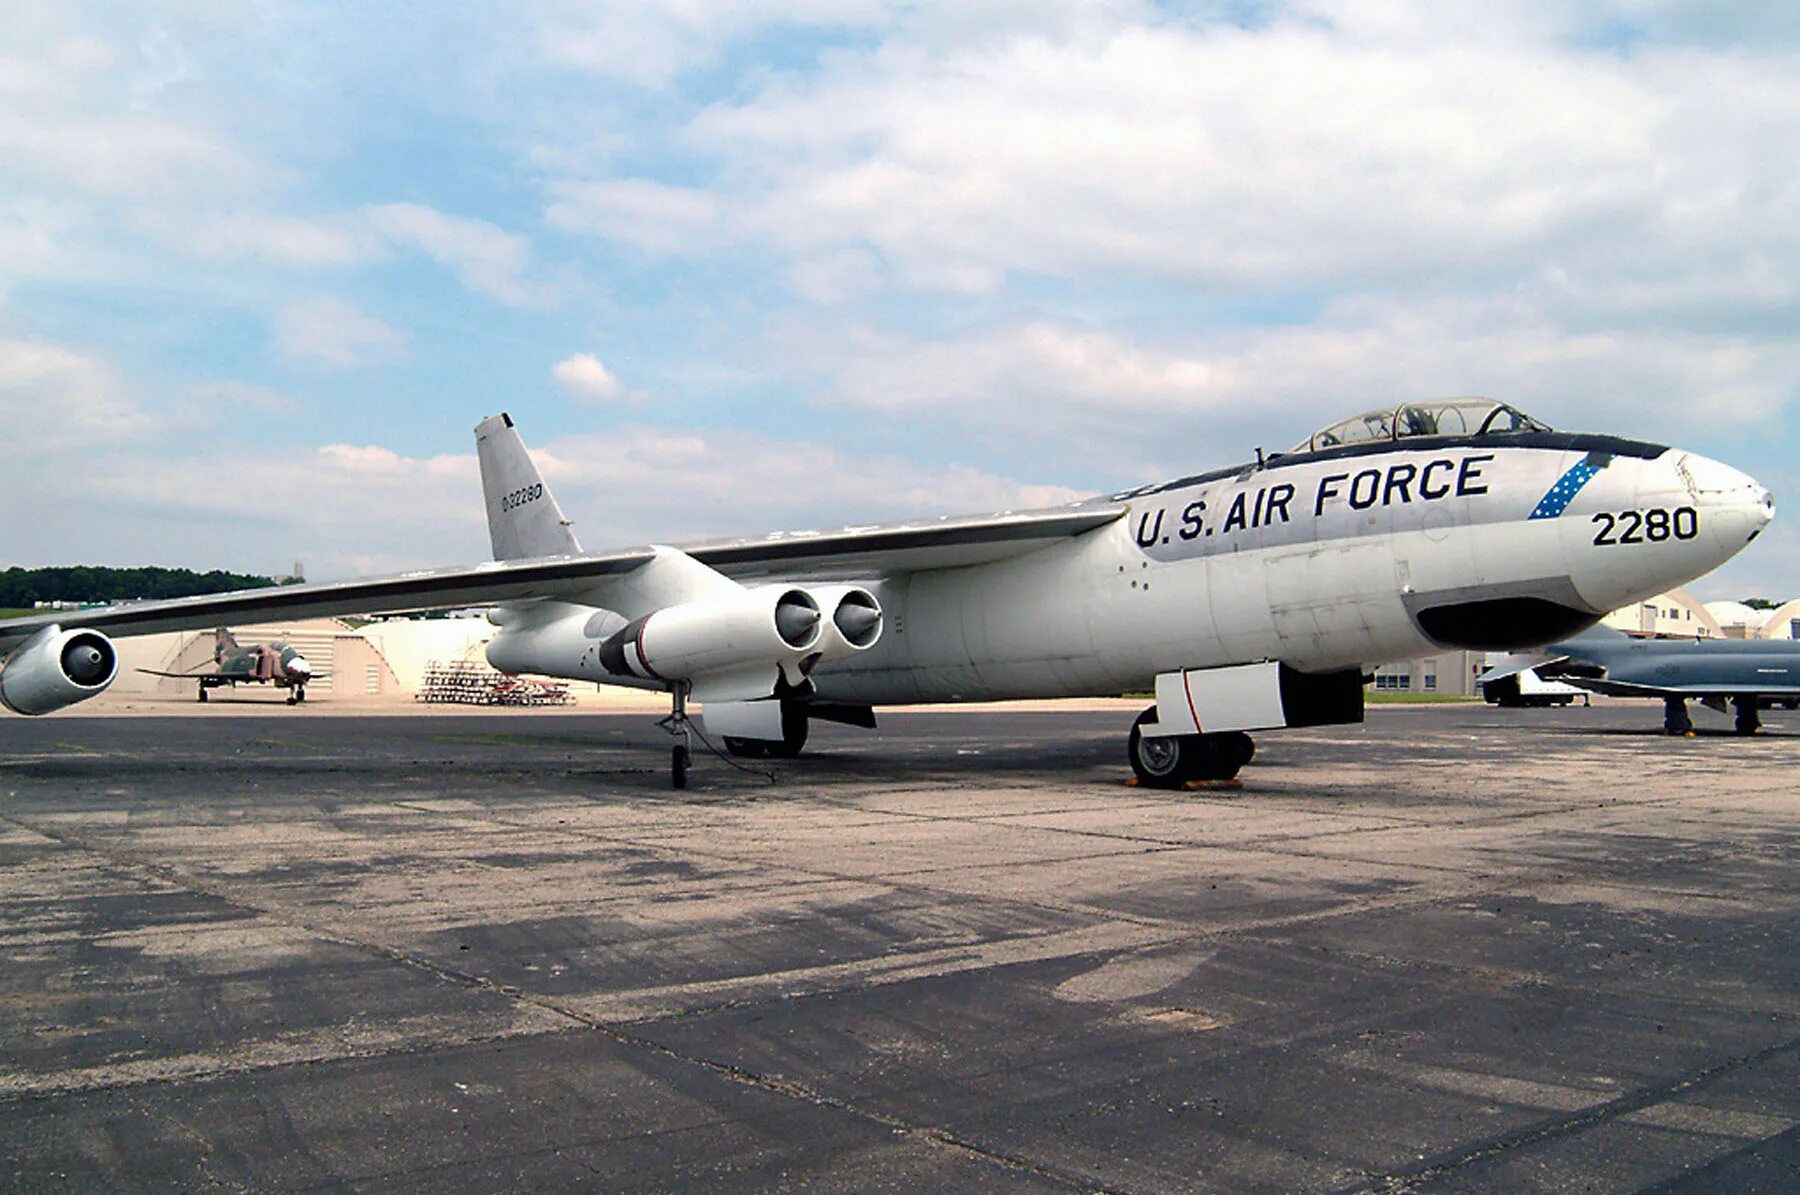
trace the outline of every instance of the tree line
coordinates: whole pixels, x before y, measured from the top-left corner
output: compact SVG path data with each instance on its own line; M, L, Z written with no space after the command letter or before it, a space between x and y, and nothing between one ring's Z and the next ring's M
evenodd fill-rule
M62 566L28 569L13 567L0 572L0 608L30 608L40 601L91 602L114 602L135 599L175 598L278 585L275 578L213 570L202 573L186 569L154 567L120 568L97 566Z

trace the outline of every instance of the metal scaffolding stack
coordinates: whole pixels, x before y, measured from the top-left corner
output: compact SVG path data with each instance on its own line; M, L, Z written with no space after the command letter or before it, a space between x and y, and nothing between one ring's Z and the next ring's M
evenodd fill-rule
M427 663L423 684L414 700L428 703L515 706L565 706L575 703L567 682L539 680L503 674L480 662L470 660L443 662L433 660Z

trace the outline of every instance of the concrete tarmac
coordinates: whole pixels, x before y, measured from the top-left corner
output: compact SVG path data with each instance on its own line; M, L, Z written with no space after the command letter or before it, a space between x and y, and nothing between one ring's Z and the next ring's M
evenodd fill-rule
M0 1189L249 1190L1796 1191L1800 1178L1800 715L1775 712L1765 736L1664 739L1654 702L1507 712L1483 706L1373 707L1366 725L1265 734L1240 786L1172 793L1130 788L1122 751L1129 710L890 714L879 732L817 727L809 757L745 773L703 756L693 790L667 789L667 741L644 715L331 716L247 707L238 717L56 717L0 721Z

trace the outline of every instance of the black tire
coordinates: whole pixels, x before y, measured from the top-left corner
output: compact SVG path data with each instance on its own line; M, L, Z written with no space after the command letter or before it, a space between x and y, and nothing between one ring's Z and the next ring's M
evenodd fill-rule
M743 758L762 758L766 756L766 748L771 745L768 741L730 736L723 736L722 743L728 753L733 756Z
M1168 789L1179 788L1189 779L1193 754L1197 748L1200 736L1171 736L1145 737L1141 727L1156 720L1155 706L1140 713L1134 722L1128 736L1128 760L1140 784L1146 787Z
M1235 778L1241 769L1253 759L1256 745L1250 735L1240 730L1207 737L1217 738L1218 744L1218 762L1221 773L1207 778L1226 780Z
M197 700L202 703L209 701L208 689L203 685L199 687Z
M681 790L687 788L688 773L691 760L689 751L686 746L677 744L672 751L671 779L672 789Z

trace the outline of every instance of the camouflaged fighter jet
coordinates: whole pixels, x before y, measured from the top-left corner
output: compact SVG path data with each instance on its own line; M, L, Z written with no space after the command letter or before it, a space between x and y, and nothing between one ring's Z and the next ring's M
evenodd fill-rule
M1707 574L1754 540L1775 513L1769 491L1738 470L1696 454L1623 436L1557 432L1502 402L1455 399L1387 406L1319 430L1289 452L1058 507L691 544L585 552L504 412L475 428L494 562L470 566L0 621L0 700L19 713L43 714L104 691L117 667L109 635L185 629L229 619L301 617L486 605L497 631L486 652L495 668L668 692L672 783L685 786L691 754L687 701L701 702L706 727L741 754L797 755L813 719L873 727L875 706L1154 692L1156 699L1122 738L1139 783L1166 788L1234 777L1255 751L1248 731L1362 721L1364 673L1376 665L1451 649L1516 650L1567 639L1611 610ZM670 472L670 501L680 503L682 477Z
M149 669L138 669L143 673L160 677L195 680L198 686L197 700L207 702L210 689L223 686L235 688L238 683L269 684L278 689L290 689L286 704L295 705L305 701L306 684L317 677L308 661L291 645L278 641L242 646L228 628L218 628L215 634L214 670L209 672L171 672Z
M1720 713L1734 712L1736 733L1749 735L1761 728L1759 709L1800 702L1800 641L1635 637L1607 627L1596 627L1534 654L1507 659L1478 678L1480 684L1501 683L1529 668L1545 680L1558 681L1593 692L1614 696L1660 698L1665 703L1664 731L1673 735L1692 735L1693 727L1686 704L1692 698Z

